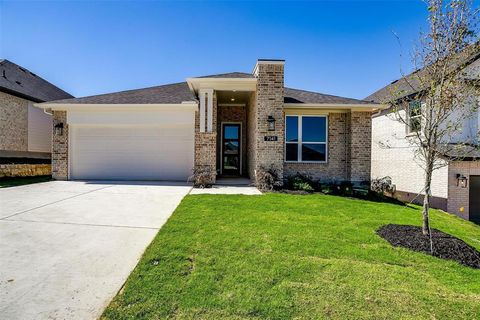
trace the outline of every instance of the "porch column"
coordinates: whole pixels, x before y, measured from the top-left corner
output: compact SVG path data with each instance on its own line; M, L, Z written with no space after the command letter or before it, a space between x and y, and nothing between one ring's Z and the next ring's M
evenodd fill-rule
M217 102L215 93L213 89L201 89L199 92L199 96L200 104L195 116L195 170L207 170L211 175L210 182L215 184L216 178L216 151L217 131L216 127L217 119Z

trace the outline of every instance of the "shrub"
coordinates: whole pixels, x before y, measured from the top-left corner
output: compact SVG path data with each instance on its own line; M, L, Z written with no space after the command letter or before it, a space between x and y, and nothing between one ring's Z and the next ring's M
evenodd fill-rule
M256 175L256 181L255 185L259 190L264 191L271 191L279 188L282 186L282 182L279 178L278 171L275 167L272 166L267 168L263 167L257 170Z
M377 179L373 179L371 182L371 186L370 187L372 191L382 194L393 194L395 191L395 186L392 182L392 181L391 177L387 176L382 178Z
M328 194L344 196L352 196L354 195L354 191L353 184L348 181L344 181L339 183L335 182L332 182L327 184L323 184L321 188L321 192Z
M193 174L188 179L188 181L192 181L194 185L194 187L199 188L208 188L212 186L212 183L216 174L216 171L210 167L198 167L193 169Z
M311 192L315 191L316 187L319 186L319 183L314 181L310 176L299 173L295 175L287 177L284 185L285 185L286 189L302 191Z

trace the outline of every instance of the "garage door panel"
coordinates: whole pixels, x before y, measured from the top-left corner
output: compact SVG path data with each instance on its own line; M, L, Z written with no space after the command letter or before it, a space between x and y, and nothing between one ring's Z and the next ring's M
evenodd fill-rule
M72 140L71 163L71 179L127 179L150 180L186 180L191 173L193 166L194 138L193 123L189 125L176 125L170 124L153 126L149 125L126 126L122 125L100 125L96 126L88 125L71 125Z

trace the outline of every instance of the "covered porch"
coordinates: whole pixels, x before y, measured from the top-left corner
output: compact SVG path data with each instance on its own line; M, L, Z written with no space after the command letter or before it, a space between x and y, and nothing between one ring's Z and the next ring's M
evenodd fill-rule
M225 79L223 75L218 75L211 78L192 78L187 80L191 89L198 96L199 106L195 121L195 170L210 170L212 177L212 182L218 184L238 185L240 180L242 185L249 185L253 169L251 164L254 157L254 148L253 144L256 124L256 117L254 113L255 104L256 78L248 74L230 74Z

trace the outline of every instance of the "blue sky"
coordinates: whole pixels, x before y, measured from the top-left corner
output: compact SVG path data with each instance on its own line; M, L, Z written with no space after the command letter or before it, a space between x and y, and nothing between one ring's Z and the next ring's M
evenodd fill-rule
M333 1L301 2L231 2L89 1L58 1L52 2L0 1L0 57L8 59L29 69L76 96L83 96L183 81L187 77L234 71L251 72L257 58L280 58L286 60L286 86L361 99L400 76L400 65L409 70L409 52L421 29L426 30L426 7L422 1ZM400 37L402 46L397 42L394 32Z

